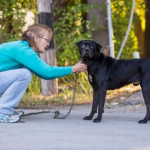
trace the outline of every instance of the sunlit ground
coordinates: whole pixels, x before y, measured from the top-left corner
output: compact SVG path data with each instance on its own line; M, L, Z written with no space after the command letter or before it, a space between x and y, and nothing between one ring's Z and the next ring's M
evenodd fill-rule
M64 91L66 92L62 92L57 95L53 96L43 97L42 95L34 96L26 94L23 97L18 107L22 107L26 108L33 107L40 108L47 107L51 104L56 105L67 105L72 103L73 91L67 90ZM114 100L119 102L124 100L131 95L136 92L140 90L141 89L140 86L133 86L132 84L127 86L126 86L122 88L115 90L111 90L107 91L106 97L106 101L112 101ZM92 92L88 93L80 93L78 90L76 93L75 104L83 104L92 103Z

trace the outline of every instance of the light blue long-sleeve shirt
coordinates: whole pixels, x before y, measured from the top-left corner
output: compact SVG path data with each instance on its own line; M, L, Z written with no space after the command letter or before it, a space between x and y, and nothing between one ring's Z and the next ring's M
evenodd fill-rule
M60 67L50 66L43 61L43 60L39 58L38 54L30 47L27 41L22 41L18 40L20 41L16 41L5 43L0 45L0 72L14 69L23 68L24 66L28 68L35 74L41 78L46 79L53 79L61 77L68 75L72 73L72 67Z

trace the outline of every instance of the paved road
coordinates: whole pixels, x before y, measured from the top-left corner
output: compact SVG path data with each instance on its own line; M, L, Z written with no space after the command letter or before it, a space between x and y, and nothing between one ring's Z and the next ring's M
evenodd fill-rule
M150 150L150 123L148 123L143 125L136 123L145 116L145 107L137 105L116 106L111 109L106 109L101 123L94 123L91 121L85 121L81 119L88 114L91 109L91 105L85 105L83 106L75 106L72 111L70 115L64 120L59 120L53 119L53 114L41 114L37 115L27 116L21 119L26 123L10 123L12 124L2 123L0 125L0 150L63 150ZM69 108L70 107L59 107L60 111L62 115L66 114ZM35 112L39 110L25 110L24 109L25 113Z

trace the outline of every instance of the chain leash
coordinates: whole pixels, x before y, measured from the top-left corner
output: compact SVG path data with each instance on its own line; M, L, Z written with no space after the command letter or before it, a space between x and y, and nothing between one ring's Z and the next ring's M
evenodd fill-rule
M57 119L65 119L70 113L74 104L76 92L76 88L77 84L78 74L75 74L75 81L74 90L74 94L72 99L72 103L69 110L65 116L59 117L59 113L60 115L59 111L56 112L54 118Z
M59 111L44 111L36 112L25 114L24 114L20 117L26 116L39 114L44 113L55 113L54 118L55 119L65 119L70 113L74 104L76 92L76 88L77 84L78 74L75 74L75 81L74 90L74 94L72 99L72 103L69 110L65 116L59 117L60 113Z

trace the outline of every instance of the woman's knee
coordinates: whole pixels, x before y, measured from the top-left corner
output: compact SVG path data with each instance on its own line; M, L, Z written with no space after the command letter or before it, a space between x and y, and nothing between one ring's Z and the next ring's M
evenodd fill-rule
M21 68L20 79L23 80L28 80L30 83L32 79L32 75L31 71L25 68L23 68L22 70Z

